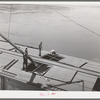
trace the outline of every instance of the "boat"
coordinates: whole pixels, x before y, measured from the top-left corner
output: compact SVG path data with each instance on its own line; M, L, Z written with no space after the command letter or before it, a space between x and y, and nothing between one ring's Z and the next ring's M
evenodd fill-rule
M30 46L14 43L12 42L1 33L0 32L0 36L3 38L0 41L0 89L3 90L24 90L43 91L100 91L100 63L95 62L83 59L65 55L59 53L55 53L54 50L51 52L43 50L41 56L38 55L39 50L36 48ZM28 53L27 57L28 61L28 65L27 70L24 70L23 67L23 56L25 52L25 48L28 48Z

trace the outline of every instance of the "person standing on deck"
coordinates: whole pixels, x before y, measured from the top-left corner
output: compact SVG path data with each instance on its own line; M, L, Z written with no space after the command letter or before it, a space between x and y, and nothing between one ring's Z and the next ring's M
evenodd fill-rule
M28 51L26 47L25 52L25 54L23 56L23 70L26 70L27 69L28 61L28 57L27 59L28 55Z
M42 41L39 45L39 56L41 56L41 50L43 49L42 46Z

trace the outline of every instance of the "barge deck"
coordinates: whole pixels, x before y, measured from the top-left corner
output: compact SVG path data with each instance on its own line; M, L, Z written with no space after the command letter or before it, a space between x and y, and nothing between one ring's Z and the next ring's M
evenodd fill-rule
M0 43L0 67L1 85L1 89L4 90L35 90L62 91L99 91L100 89L100 64L95 62L79 58L69 56L57 53L57 55L56 56L52 56L50 53L50 52L43 50L42 52L42 56L40 57L38 56L39 50L37 49L32 48L28 47L28 53L29 55L37 65L38 67L33 69L33 70L26 71L22 69L23 67L23 55L12 46L8 43L3 40L1 40ZM27 46L22 45L18 44L20 45L15 45L18 47L22 50L24 51Z

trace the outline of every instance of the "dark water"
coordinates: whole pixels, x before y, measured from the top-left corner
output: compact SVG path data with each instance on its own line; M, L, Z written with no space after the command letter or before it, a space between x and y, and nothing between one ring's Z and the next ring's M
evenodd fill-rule
M6 36L8 36L8 30L9 32L9 38L14 42L31 45L31 46L38 47L38 45L42 40L43 44L43 49L49 51L53 49L60 53L77 57L95 61L99 62L100 60L100 37L96 35L90 31L85 28L87 28L97 33L98 34L100 34L100 7L92 6L94 7L84 6L79 6L55 5L8 5L0 5L0 31L5 33Z

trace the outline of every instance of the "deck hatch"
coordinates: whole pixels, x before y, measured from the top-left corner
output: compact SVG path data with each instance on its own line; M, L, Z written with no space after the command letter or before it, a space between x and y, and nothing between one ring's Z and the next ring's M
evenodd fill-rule
M33 66L33 64L29 64L27 68L27 71L33 73L34 72L38 74L44 75L51 67L45 64L40 63L36 62Z
M42 58L47 59L53 61L58 61L64 58L64 57L61 56L57 54L55 55L49 54L45 54L47 55L42 56Z
M49 65L43 64L41 65L40 66L35 72L40 74L44 74L51 68L47 66Z

